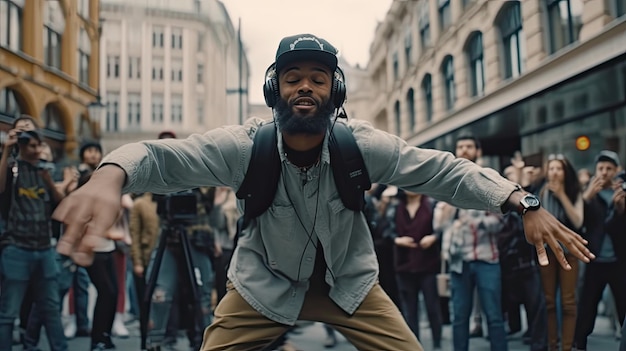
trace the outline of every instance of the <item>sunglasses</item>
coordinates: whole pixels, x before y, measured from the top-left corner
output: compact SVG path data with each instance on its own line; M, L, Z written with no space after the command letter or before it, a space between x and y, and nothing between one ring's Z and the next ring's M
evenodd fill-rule
M548 157L548 161L558 160L563 161L565 160L565 156L562 154L550 154Z

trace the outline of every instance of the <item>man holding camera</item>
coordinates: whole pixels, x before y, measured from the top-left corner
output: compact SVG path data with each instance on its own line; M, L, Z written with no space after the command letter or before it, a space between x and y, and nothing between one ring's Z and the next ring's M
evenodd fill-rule
M0 159L0 193L3 203L9 204L3 214L6 219L6 231L0 239L2 250L0 262L2 274L2 290L0 294L0 351L11 350L12 336L14 321L18 316L21 303L29 283L33 283L36 303L39 307L52 351L67 350L67 345L62 326L59 307L60 301L57 277L58 271L54 249L51 240L51 210L53 203L58 203L64 196L56 187L48 169L40 166L40 156L43 139L37 130L11 129L5 144L5 150ZM18 155L15 161L9 164L10 150L17 146Z
M623 231L626 226L626 193L623 189L624 179L617 176L620 166L620 161L617 153L607 150L603 150L597 155L595 160L596 166L595 173L583 195L586 210L585 219L586 232L584 236L589 241L589 248L597 254L596 260L587 264L584 273L584 281L579 298L575 335L575 342L577 350L586 350L587 337L592 333L599 303L607 283L612 290L618 315L620 321L624 320L626 312L626 276L624 272L626 268L626 238Z

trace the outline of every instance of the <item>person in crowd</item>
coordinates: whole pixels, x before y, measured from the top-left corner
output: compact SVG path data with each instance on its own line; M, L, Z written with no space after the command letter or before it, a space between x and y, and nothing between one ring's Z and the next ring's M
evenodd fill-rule
M486 314L490 342L493 350L507 350L507 342L503 319L501 300L501 272L499 262L499 254L497 248L497 236L504 226L499 215L488 211L471 210L455 208L447 204L442 204L438 209L443 213L437 217L446 225L442 225L445 236L449 237L449 247L444 248L448 253L451 276L451 299L453 307L453 344L456 351L468 350L469 346L470 330L469 322L474 302L474 293L476 290L482 311ZM460 135L457 139L455 152L457 157L476 162L481 153L480 142L472 135Z
M619 321L623 321L626 309L626 276L624 272L626 268L626 237L623 232L626 227L626 192L622 186L624 179L616 176L620 168L620 162L618 154L609 150L603 150L595 157L595 173L583 195L588 215L585 222L586 231L585 235L590 247L597 252L597 259L586 265L583 284L578 303L578 315L575 328L575 346L577 350L587 350L587 337L593 332L598 306L607 283L612 290Z
M27 320L27 325L23 340L24 351L36 350L40 340L41 329L43 326L43 314L40 310L39 305L35 303ZM59 298L61 301L71 285L72 279L76 266L69 257L55 253L59 272L58 278ZM65 195L69 193L70 189L74 189L78 180L78 171L73 167L64 167L63 172L63 180L55 183L57 189L61 194ZM45 168L50 172L57 166L54 163L53 154L49 145L42 143L40 155L40 167ZM61 227L58 222L53 221L51 227L53 246L59 240ZM61 304L57 307L61 310L63 306Z
M148 312L145 306L146 278L147 267L150 262L152 253L156 245L159 233L160 224L157 212L157 204L152 193L146 192L136 198L130 213L129 228L131 239L131 247L130 254L133 267L134 281L139 302L139 311L140 331L143 341L146 337Z
M237 220L241 217L237 208L235 191L227 187L218 187L215 191L215 201L213 210L209 213L210 225L213 229L215 238L215 287L218 304L226 294L227 271L235 245L235 237L237 234Z
M578 170L578 178L580 185L581 189L586 189L588 186L591 179L592 175L590 170L586 168L582 168Z
M371 182L395 185L407 190L433 196L459 207L472 207L497 213L512 210L523 212L527 238L538 249L539 263L547 264L543 245L546 241L553 246L560 241L586 261L594 257L581 237L560 224L529 195L495 172L442 151L422 149L409 145L400 138L375 129L368 123L356 120L332 122L344 100L344 86L337 69L337 50L325 40L310 34L300 34L280 40L275 63L268 69L265 93L276 117L281 176L272 206L249 223L240 236L229 267L227 293L215 310L215 320L205 331L201 350L234 349L261 349L288 330L299 319L329 323L359 349L423 350L398 310L378 284L378 267L371 237L363 213L344 208L331 174L328 138L332 123L347 123L359 145ZM205 185L238 188L244 177L251 154L255 130L266 121L253 118L240 125L223 127L184 139L145 141L120 147L109 155L87 185L72 193L56 210L55 217L67 226L57 249L83 265L92 261L92 238L104 236L118 214L120 194L128 192L173 192ZM560 255L558 261L568 268L565 258Z
M521 331L520 304L524 304L528 329L523 335L524 342L530 345L530 351L544 351L548 349L547 328L547 317L545 297L542 286L539 268L533 248L525 241L522 217L513 211L504 215L503 219L504 227L502 231L498 236L498 248L500 255L500 262L502 274L502 289L503 309L509 325L509 334ZM512 182L519 183L521 170L525 165L513 163L504 169L503 174ZM526 186L530 186L530 182L526 182Z
M5 145L7 151L17 145L18 152L16 160L9 165L10 152L3 152L0 158L0 188L1 202L5 205L3 216L7 220L6 229L1 238L0 272L2 285L0 292L0 350L12 350L14 320L18 317L23 299L29 285L32 284L32 292L46 330L51 351L67 350L67 342L63 333L59 308L60 300L58 282L58 267L52 241L51 208L65 196L57 188L48 169L40 167L40 156L43 139L37 130L10 129Z
M134 203L130 194L123 194L123 201L125 205L116 227L120 232L121 239L115 241L115 250L113 254L114 257L115 275L117 279L118 292L115 317L112 328L112 335L121 338L129 338L129 332L125 325L127 288L126 277L126 271L127 255L129 255L131 240L129 229L129 213Z
M576 319L576 291L578 275L578 262L567 250L565 254L571 261L572 270L565 270L553 262L540 268L543 289L545 296L548 319L548 336L549 350L559 350L559 341L563 350L571 350L574 334ZM547 159L545 170L545 183L538 193L544 207L566 226L574 231L580 231L583 224L584 214L582 195L576 172L567 158L561 154L550 154ZM557 295L560 291L561 329L558 333L557 310ZM555 258L554 254L551 249L547 248L548 257Z
M71 287L68 293L68 313L64 330L64 333L67 338L80 337L91 337L91 332L90 323L88 315L89 288L91 282L89 276L85 267L78 266L74 274ZM101 162L103 155L103 150L101 144L92 140L88 140L81 144L79 151L79 157L80 163L78 167L79 176L84 183Z
M394 242L396 246L394 252L396 279L402 305L402 312L410 328L419 340L420 319L419 294L423 295L432 336L434 350L441 350L442 320L439 299L437 288L436 276L440 269L440 251L437 238L433 230L433 204L431 199L421 194L408 191L403 191L398 194L400 200L397 206L388 209L387 214L392 225L390 229L395 233Z

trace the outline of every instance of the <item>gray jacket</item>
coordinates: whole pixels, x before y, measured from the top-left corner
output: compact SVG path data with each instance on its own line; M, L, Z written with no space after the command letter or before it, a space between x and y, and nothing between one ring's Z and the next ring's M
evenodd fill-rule
M321 245L327 267L325 279L330 288L329 297L347 313L353 314L377 281L378 268L371 236L363 214L346 209L338 194L331 171L327 137L325 138L320 163L303 174L285 158L281 138L278 145L282 162L281 178L271 207L248 226L240 238L227 275L239 293L251 306L268 318L281 323L293 325L298 318L314 267L316 248ZM123 191L164 193L202 186L227 186L238 189L242 182L250 159L254 135L262 120L252 117L241 126L228 126L193 135L186 139L148 141L126 145L110 153L102 163L116 163L126 171L127 181ZM496 212L515 189L515 185L501 177L493 170L480 167L469 161L455 158L451 153L413 147L398 137L373 128L368 122L352 120L347 123L351 128L363 155L372 182L390 184L439 199L460 207L470 207Z

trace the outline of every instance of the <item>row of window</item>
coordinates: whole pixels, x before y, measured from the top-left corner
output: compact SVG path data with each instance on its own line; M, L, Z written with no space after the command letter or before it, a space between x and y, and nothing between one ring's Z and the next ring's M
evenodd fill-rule
M107 78L119 78L121 73L120 70L120 56L112 55L107 57L107 68L106 72ZM128 79L141 79L141 57L128 57ZM164 79L164 62L162 57L155 57L152 61L152 80L160 81ZM171 81L176 82L183 82L183 64L181 59L173 59L171 62ZM204 64L198 64L196 80L197 83L203 83L204 79Z
M119 131L120 125L120 117L119 113L120 105L120 97L119 93L110 93L107 94L106 113L106 118L103 128L108 132L112 132ZM131 93L127 95L127 126L130 128L139 127L141 123L141 96L137 93ZM151 98L151 123L156 124L161 124L164 120L164 98L162 94L153 94ZM178 94L171 95L170 108L170 120L172 123L181 124L183 119L183 102L182 95ZM197 123L202 126L204 118L204 104L199 98L197 108Z
M43 40L43 51L44 65L61 70L61 65L62 39L65 28L65 18L59 1L45 1L43 17L44 23L42 32ZM0 46L5 47L16 52L21 52L23 49L22 25L23 27L23 9L25 0L0 0ZM78 40L77 60L78 64L77 71L80 84L89 84L89 65L91 50L91 41L85 29L81 27ZM89 0L80 0L78 3L78 13L85 19L89 17Z
M15 90L8 88L0 90L0 114L9 117L16 118L20 116L23 110L23 106L20 105L20 101L24 101L22 99L18 99L19 95ZM63 121L62 115L60 109L53 103L48 103L41 112L40 119L43 123L44 128L58 132L64 132Z
M164 48L164 34L165 28L162 26L153 26L152 37L152 48ZM171 29L171 42L170 44L172 49L183 49L183 32L182 28L175 27Z

